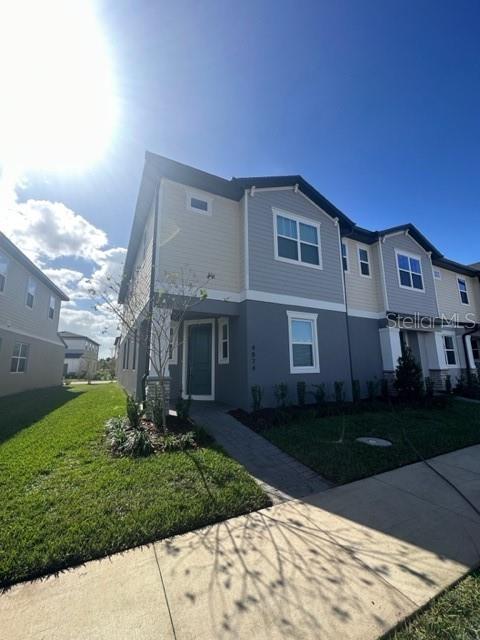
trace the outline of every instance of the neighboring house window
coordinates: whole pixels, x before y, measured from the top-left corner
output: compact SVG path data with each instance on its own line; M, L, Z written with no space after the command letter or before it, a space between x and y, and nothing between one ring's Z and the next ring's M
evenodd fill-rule
M178 361L178 322L171 321L169 332L169 365L177 365Z
M28 357L29 351L29 345L25 343L17 342L14 346L13 354L11 359L10 372L15 373L24 373L27 368Z
M423 277L421 264L421 260L419 257L397 252L397 262L399 281L401 287L408 288L420 291L424 291Z
M29 308L33 308L34 304L35 295L36 289L36 284L33 278L29 277L27 286L26 299L26 304Z
M471 343L472 347L473 357L475 361L480 361L480 339L476 338L472 338Z
M122 368L125 370L127 367L127 346L128 340L126 339L123 344L123 355Z
M279 260L298 263L304 265L321 268L320 239L320 225L316 223L308 223L302 219L288 216L279 213L275 213L275 258Z
M360 247L358 249L359 266L360 274L365 277L371 277L370 262L370 257L368 249Z
M454 337L451 335L443 335L443 339L445 359L447 366L457 366L457 361L455 345Z
M441 275L441 271L439 270L435 270L433 271L434 277L435 279L440 280L442 279Z
M458 286L461 300L463 305L469 305L469 298L466 280L458 278Z
M289 336L290 372L294 374L297 373L319 373L319 367L317 329L317 314L313 314L290 311L287 311L288 320Z
M4 291L5 289L7 275L8 267L8 259L4 255L0 253L0 293Z
M187 206L189 210L193 212L202 214L211 215L212 203L212 198L204 197L200 194L189 192L187 192Z
M126 341L126 367L124 368L128 369L130 364L130 344L131 340L129 336Z
M219 364L229 364L229 322L228 318L220 318L219 321L218 346L218 360Z
M133 338L133 356L132 369L134 370L136 369L137 349L137 331L135 328Z
M341 243L342 256L343 271L348 271L348 251L347 247L345 243Z
M56 300L54 296L50 296L49 303L48 318L50 319L54 319L55 315Z

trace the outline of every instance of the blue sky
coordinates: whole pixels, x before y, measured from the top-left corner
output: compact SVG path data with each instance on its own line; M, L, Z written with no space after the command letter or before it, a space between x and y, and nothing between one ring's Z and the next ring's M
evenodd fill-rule
M412 221L450 258L469 263L480 260L477 226L480 204L480 3L473 1L405 1L375 0L216 2L114 1L99 4L102 24L110 47L121 108L119 125L109 153L100 164L78 176L27 175L28 187L19 193L19 198L61 202L108 235L109 247L127 247L145 148L223 176L299 173L361 226L376 229ZM52 261L52 265L88 271L88 261L64 254Z

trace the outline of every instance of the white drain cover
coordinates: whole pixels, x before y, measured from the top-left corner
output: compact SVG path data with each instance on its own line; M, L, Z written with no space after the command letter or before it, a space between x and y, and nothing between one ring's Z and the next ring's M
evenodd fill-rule
M374 437L360 437L355 440L357 441L371 446L384 447L388 447L392 446L392 442L388 440L380 438Z

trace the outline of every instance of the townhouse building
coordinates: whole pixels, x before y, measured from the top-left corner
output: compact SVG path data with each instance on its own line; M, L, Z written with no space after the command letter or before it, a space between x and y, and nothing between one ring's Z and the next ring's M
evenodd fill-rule
M118 302L127 305L132 296L140 300L137 328L122 333L117 376L126 389L140 398L157 382L147 354L149 326L141 309L149 309L155 295L165 287L165 274L190 269L201 281L210 273L215 274L206 298L191 308L179 327L174 309L171 318L171 336L178 336L169 346L168 382L172 399L181 394L200 400L215 400L248 409L253 384L264 388L264 405L274 404L273 387L280 382L287 383L293 400L297 381L305 381L307 385L325 384L331 392L335 381L343 381L347 397L351 397L352 380L358 380L365 395L368 381L392 378L402 351L410 346L423 371L440 389L449 375L452 380L480 365L480 314L479 266L461 265L445 258L413 224L373 232L358 226L299 175L224 179L147 151Z
M0 396L36 388L60 385L62 381L63 364L65 347L57 332L62 301L68 301L68 297L0 231Z
M58 334L65 344L65 351L63 372L64 376L84 378L93 378L97 372L98 364L99 343L95 341L87 336L66 331L62 331Z

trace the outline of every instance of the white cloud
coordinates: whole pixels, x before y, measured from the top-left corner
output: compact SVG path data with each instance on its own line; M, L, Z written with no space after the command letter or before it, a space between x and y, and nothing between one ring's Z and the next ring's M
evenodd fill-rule
M70 297L70 302L62 304L59 329L86 334L101 344L100 356L110 356L117 331L118 319L103 305L93 308L94 302L91 298L90 290L104 291L110 279L115 282L120 281L127 250L122 247L109 247L107 234L79 214L70 209L63 203L31 199L19 203L16 189L21 184L17 173L11 172L7 174L5 170L0 175L0 205L2 212L0 219L0 229L43 270L46 275ZM63 258L82 258L85 270L74 269L61 264ZM91 300L91 309L85 309L85 300ZM55 259L55 267L50 263Z
M0 229L33 260L54 259L68 256L96 261L101 259L103 251L108 242L106 233L89 222L82 216L77 214L67 207L63 203L31 199L23 203L16 203L8 208L7 212L0 221Z

